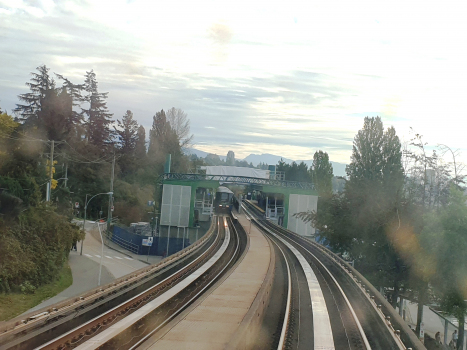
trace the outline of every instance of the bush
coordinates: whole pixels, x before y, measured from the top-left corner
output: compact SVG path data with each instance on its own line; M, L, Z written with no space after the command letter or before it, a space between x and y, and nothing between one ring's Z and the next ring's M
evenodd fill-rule
M7 292L13 291L32 292L31 286L38 286L55 280L68 256L73 241L82 239L82 234L77 226L69 222L67 218L56 213L53 207L41 203L39 206L30 208L21 214L16 222L10 223L7 227L6 223L0 224L0 291Z
M36 289L37 288L28 281L25 281L19 286L22 293L25 294L34 294Z

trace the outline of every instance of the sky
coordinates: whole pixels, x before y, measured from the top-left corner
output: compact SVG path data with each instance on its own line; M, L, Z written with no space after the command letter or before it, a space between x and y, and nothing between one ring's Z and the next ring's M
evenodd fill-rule
M467 3L463 1L275 1L226 1L218 0L178 1L0 0L0 107L10 112L18 102L17 95L29 91L25 84L36 67L43 65L77 83L83 83L85 72L93 69L97 76L100 92L109 92L108 107L117 120L130 108L139 123L150 129L153 115L161 109L182 108L189 116L196 149L224 155L231 149L239 159L250 154L269 153L292 159L311 159L318 148L329 153L331 161L349 163L354 136L363 125L364 116L381 116L385 127L394 126L402 141L411 140L411 127L430 145L445 144L460 152L457 161L467 162L466 122L467 79Z

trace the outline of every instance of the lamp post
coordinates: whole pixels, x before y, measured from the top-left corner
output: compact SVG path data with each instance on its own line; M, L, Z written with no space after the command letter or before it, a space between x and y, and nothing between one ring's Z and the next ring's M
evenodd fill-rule
M106 192L104 193L99 193L93 196L89 199L89 202L87 199L88 194L86 194L85 204L84 211L83 231L84 235L82 241L81 239L80 255L82 255L83 249L83 243L85 236L85 227L86 221L87 207L90 201L95 197L99 195L106 194L110 196L112 196L113 192Z
M98 286L100 286L101 282L101 276L102 264L104 249L104 244L101 231L100 223L99 221L97 222L99 233L100 233L101 241L101 253L100 264L99 273L98 282Z

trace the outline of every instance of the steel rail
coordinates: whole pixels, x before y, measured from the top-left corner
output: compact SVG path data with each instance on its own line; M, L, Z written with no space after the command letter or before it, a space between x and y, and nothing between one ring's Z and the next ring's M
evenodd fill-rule
M298 245L308 252L325 270L332 279L342 295L348 307L359 330L361 336L367 349L371 350L371 347L363 329L359 320L351 304L340 285L332 274L326 266L308 249L299 243L294 241L288 237L284 235L286 239L287 239Z
M340 263L337 259L327 252L319 247L317 247L326 255L345 271L345 272L356 284L362 293L370 303L380 318L387 327L393 339L398 346L400 350L405 350L410 349L405 346L400 337L400 332L394 329L394 328L390 321L390 318L383 313L380 306L378 306L374 299L364 287L360 281L350 272L352 271L347 270L345 265Z
M327 249L315 242L310 241L299 235L282 227L280 227L270 222L266 221L267 225L281 232L282 235L300 246L316 259L325 269L335 281L335 278L319 259L311 252L309 248L304 246L297 241L300 240L312 245L327 256L353 280L363 295L370 303L373 308L386 327L393 340L400 350L405 350L410 349L405 346L400 337L400 332L394 329L388 317L383 314L380 305L377 305L374 299L364 287L354 274L337 258ZM253 211L256 209L249 203L244 202L243 205L252 207ZM352 313L356 318L357 321L358 319L352 307L350 309ZM364 333L359 321L359 331ZM260 225L264 227L256 217L255 221ZM338 283L335 283L341 291L342 289ZM343 294L347 303L348 298ZM294 237L298 240L293 240L290 236ZM367 343L368 341L365 335L365 337L366 341Z
M276 243L274 243L279 249L285 260L287 268L288 280L288 289L286 307L283 324L282 327L281 334L279 342L277 349L280 350L284 350L286 347L285 341L286 339L286 335L288 330L289 322L291 314L291 307L290 309L291 303L292 285L291 276L291 272L289 264L284 252L280 246Z
M286 308L279 341L277 348L277 350L284 350L286 346L285 342L287 334L291 312L292 287L291 272L288 260L283 250L275 241L271 240L276 246L280 251L283 257L286 264L287 269L288 281L288 290L287 295ZM254 219L248 211L245 211L247 216L252 220Z
M305 275L311 299L312 305L314 341L314 349L335 349L333 333L327 307L321 287L313 270L304 257L294 246L263 225L254 218L257 224L264 230L278 239L293 253L299 262ZM245 211L249 211L245 207Z
M236 245L235 250L228 262L224 266L213 278L209 280L205 286L199 291L189 300L183 305L172 315L164 321L164 322L154 329L142 339L128 349L132 350L136 349L146 341L159 330L170 321L181 313L185 309L190 305L216 281L221 276L237 255L239 251L240 247L240 241L238 233L233 224L231 225L234 229L236 237ZM224 224L226 229L230 234L230 231L227 226L227 221L224 216ZM157 342L158 340L151 344L151 345Z
M85 337L92 335L101 328L113 323L116 319L126 315L130 311L141 306L162 290L175 284L184 276L189 272L194 270L206 257L210 255L219 241L219 235L216 239L206 251L190 263L161 281L135 296L125 301L119 305L82 324L67 332L36 348L37 349L61 349L71 343L77 343Z

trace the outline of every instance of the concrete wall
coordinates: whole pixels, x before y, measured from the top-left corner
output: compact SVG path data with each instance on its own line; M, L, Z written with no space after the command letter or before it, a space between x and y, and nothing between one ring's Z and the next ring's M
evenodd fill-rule
M305 236L312 236L315 232L315 228L310 225L312 224L303 222L302 220L293 215L300 212L312 211L311 210L317 211L318 196L310 195L290 194L288 204L288 217L287 228L292 231L300 235Z

